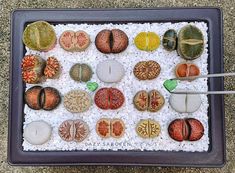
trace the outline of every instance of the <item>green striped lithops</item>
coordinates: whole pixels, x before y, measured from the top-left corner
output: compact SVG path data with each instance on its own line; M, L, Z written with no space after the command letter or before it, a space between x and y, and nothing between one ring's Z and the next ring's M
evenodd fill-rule
M176 48L177 38L177 34L175 30L171 29L167 30L164 34L162 42L163 42L163 46L166 50L171 51L175 50Z
M195 26L191 25L187 25L181 29L178 36L178 45L177 50L179 55L183 58L187 60L192 60L197 58L200 57L203 52L204 48L204 39L203 34L200 29L199 29Z

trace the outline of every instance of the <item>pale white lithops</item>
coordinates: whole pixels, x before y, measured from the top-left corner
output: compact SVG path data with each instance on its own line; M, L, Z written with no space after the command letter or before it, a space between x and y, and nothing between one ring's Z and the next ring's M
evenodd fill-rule
M196 94L171 94L170 99L169 101L172 108L176 111L182 113L191 113L197 111L200 107L201 103L201 99L200 95Z
M41 145L45 143L50 139L52 131L52 127L47 123L44 121L40 120L38 121L34 121L25 126L23 137L24 135L25 140L31 144L36 145Z
M123 77L125 72L124 68L122 64L115 60L106 60L101 62L97 65L96 72L96 73L99 79L104 82L109 83L119 82Z

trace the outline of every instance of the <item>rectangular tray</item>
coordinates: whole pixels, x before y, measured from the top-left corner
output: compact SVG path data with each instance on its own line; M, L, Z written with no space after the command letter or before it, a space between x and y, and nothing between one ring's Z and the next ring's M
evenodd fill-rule
M115 23L121 23L136 22L140 23L149 22L162 22L203 21L208 24L208 43L209 47L208 70L209 73L223 73L223 37L222 14L221 10L217 8L157 8L153 9L62 9L20 9L12 12L11 21L11 50L10 81L9 115L8 144L8 162L12 165L129 165L174 166L207 167L222 167L225 163L225 147L224 124L224 101L222 95L208 95L209 105L208 115L209 119L209 132L210 144L208 152L192 152L148 151L27 151L23 151L22 140L24 115L23 111L24 105L23 95L25 86L21 78L21 60L24 55L25 51L22 39L22 33L27 23L33 22L39 20L44 20L53 24L66 23L86 23L90 24ZM209 90L224 90L224 85L223 78L211 78L208 80Z

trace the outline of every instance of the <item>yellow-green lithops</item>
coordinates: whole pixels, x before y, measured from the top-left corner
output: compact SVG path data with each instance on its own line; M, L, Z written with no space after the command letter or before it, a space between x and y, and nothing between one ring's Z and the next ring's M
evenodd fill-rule
M152 32L141 32L135 37L134 42L137 48L144 51L153 51L157 49L159 47L160 43L160 38L156 33Z
M25 45L29 48L33 50L42 51L48 51L52 49L56 43L56 35L54 30L52 26L48 23L44 21L37 21L28 25L27 25L23 33L23 41Z

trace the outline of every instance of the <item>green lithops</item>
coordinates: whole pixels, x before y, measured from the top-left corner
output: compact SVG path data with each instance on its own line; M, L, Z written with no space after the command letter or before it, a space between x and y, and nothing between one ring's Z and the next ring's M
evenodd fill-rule
M175 50L176 49L177 41L177 34L175 30L171 29L167 30L164 34L162 42L163 42L163 46L166 50L171 51Z
M70 77L74 80L80 82L86 82L90 80L92 76L93 73L91 67L86 64L82 64L78 63L74 65L73 65L70 70Z
M203 52L204 48L204 39L203 34L200 29L199 29L195 26L191 25L187 25L181 29L178 36L178 46L177 50L180 56L185 59L188 60L192 60L197 58L200 57Z
M93 91L95 91L98 87L98 83L94 82L87 82L86 87L87 85L88 90Z
M54 30L52 26L48 23L44 21L38 21L27 25L23 33L23 41L25 45L29 48L33 50L42 51L48 51L52 49L56 43L56 35Z

